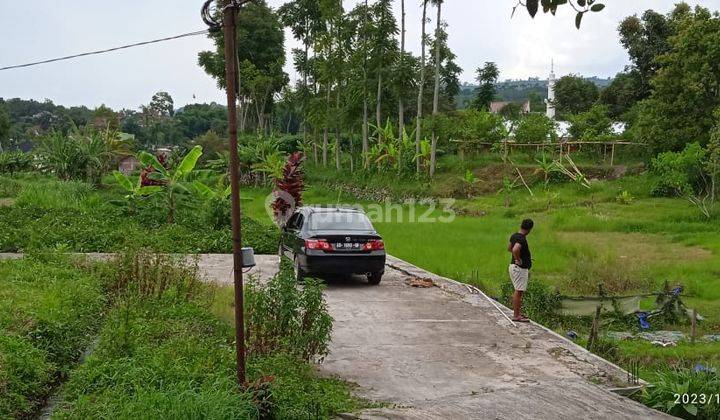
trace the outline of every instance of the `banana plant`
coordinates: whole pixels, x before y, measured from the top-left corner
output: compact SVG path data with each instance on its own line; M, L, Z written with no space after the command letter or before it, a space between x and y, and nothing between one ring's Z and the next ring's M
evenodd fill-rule
M460 177L461 182L462 181L465 192L467 198L471 198L472 194L472 190L475 185L480 182L480 179L475 176L473 172L469 169L467 169L464 176Z
M113 174L119 186L121 186L128 194L124 196L125 201L131 214L135 214L137 207L137 203L141 198L153 195L162 191L162 187L158 186L142 186L141 180L140 176L135 184L123 173L118 171L114 171Z
M230 204L229 197L231 193L231 186L225 184L226 176L219 176L214 186L210 186L199 180L192 181L192 190L203 204L208 213L209 222L216 230L229 224L230 218Z
M420 161L422 166L427 168L430 160L431 154L431 143L427 139L423 139L420 144L420 152L415 155L414 161Z
M513 179L507 176L503 176L503 184L502 189L498 190L498 194L504 194L504 205L506 208L510 207L510 197L512 193L518 186L517 178Z
M252 165L253 171L256 172L262 173L266 182L268 174L272 180L280 179L283 175L283 171L286 160L285 156L280 152L275 152L262 157L260 161Z
M174 223L177 201L176 193L188 193L189 191L185 184L185 180L194 170L198 160L203 153L201 145L195 145L183 158L178 166L171 170L167 169L158 161L157 157L146 152L140 152L137 157L144 166L151 165L156 171L151 174L151 177L156 180L163 181L168 211L168 223Z
M535 173L538 174L538 173L543 175L544 185L546 189L549 184L550 176L552 173L559 172L558 164L557 161L548 159L548 155L546 153L542 153L540 159L536 159L536 163L540 166L536 169Z

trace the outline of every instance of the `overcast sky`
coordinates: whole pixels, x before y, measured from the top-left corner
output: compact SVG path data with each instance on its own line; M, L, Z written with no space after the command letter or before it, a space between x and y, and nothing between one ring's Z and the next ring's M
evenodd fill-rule
M446 0L443 19L449 24L449 43L464 71L460 80L473 81L475 69L486 61L495 61L500 67L502 80L509 78L546 77L553 57L558 74L576 73L588 76L612 77L628 63L628 57L620 45L616 30L619 22L626 16L640 13L649 8L665 13L671 9L676 0L605 0L606 10L586 16L580 31L574 28L574 16L566 6L556 17L539 14L534 21L522 9L511 19L510 14L515 0ZM149 101L154 92L164 90L171 94L177 106L198 102L224 102L224 95L197 64L197 52L213 48L211 42L203 35L113 53L27 68L0 72L0 97L43 100L47 98L58 104L98 106L103 103L114 108L135 108ZM203 0L132 0L116 1L78 0L67 1L47 0L21 1L2 0L0 7L0 67L105 48L204 29L198 12ZM408 48L419 53L421 0L407 0L407 24ZM715 10L720 9L720 0L691 0L691 5L700 4ZM298 44L287 34L286 50ZM286 0L268 0L270 6L277 7ZM346 8L352 8L358 0L344 0ZM287 70L292 78L296 77L288 62ZM396 14L399 19L399 0L395 0Z

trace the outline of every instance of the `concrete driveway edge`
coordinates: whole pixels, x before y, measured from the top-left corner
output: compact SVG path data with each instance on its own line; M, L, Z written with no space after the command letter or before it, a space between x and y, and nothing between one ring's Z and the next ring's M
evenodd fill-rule
M402 272L410 276L421 278L429 278L440 288L444 290L458 295L465 300L473 300L469 297L477 296L470 291L467 285L456 280L437 275L396 257L388 255L386 264L390 267ZM629 372L617 365L589 351L571 340L544 326L535 322L530 322L533 327L538 328L560 340L565 344L566 348L570 351L577 357L581 357L612 375L618 382L625 383L630 376ZM512 316L512 310L501 303L491 298L478 289L483 299L491 300L507 314L505 315ZM640 385L646 386L648 383L638 378ZM499 321L510 324L503 315ZM622 387L614 388L615 392L626 388ZM627 388L637 388L635 386L628 384Z

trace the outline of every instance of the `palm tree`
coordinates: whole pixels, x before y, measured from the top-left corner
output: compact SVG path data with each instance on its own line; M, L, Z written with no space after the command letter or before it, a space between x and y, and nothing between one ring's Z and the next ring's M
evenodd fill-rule
M425 79L426 55L426 33L427 11L427 5L429 0L423 0L422 28L421 39L421 59L420 76L418 98L418 104L416 122L416 133L415 143L417 156L421 153L421 138L422 132L421 127L423 112L423 103ZM421 173L421 160L417 159L416 162L416 172Z
M441 61L440 58L440 48L442 25L442 8L443 0L430 0L437 6L437 17L435 39L436 46L435 51L435 80L433 106L433 125L431 139L431 160L429 174L431 178L434 175L436 167L437 141L438 140L435 131L435 119L439 111L440 76Z

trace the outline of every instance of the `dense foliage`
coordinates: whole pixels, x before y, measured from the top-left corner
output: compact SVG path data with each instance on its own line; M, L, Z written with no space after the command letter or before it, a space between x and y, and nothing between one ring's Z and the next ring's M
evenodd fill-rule
M523 116L520 120L515 130L514 135L515 140L519 143L542 143L557 140L556 122L542 114L533 113Z
M643 399L646 404L656 409L684 419L714 419L720 417L720 403L717 399L717 390L720 386L720 377L714 368L697 365L694 369L672 368L667 368L663 371L658 373L657 380L653 381L653 387L646 388L643 395Z
M558 113L562 115L571 114L576 114L588 111L597 100L599 96L599 89L594 83L579 76L573 75L562 76L556 83L555 88L555 93L556 97L555 102Z
M685 5L681 4L665 18L672 35L667 38L667 48L664 53L656 57L653 65L657 67L654 72L650 83L651 91L648 99L638 104L638 115L633 127L639 141L649 144L654 153L682 150L687 143L698 142L704 146L709 141L709 133L715 123L713 113L720 105L720 98L717 94L720 81L720 51L717 47L720 43L720 15L711 13L708 9L699 6L692 10Z
M61 258L28 257L24 261L0 260L0 355L0 418L19 418L32 416L42 405L57 381L66 377L70 369L90 342L99 323L105 302L104 289L105 279L98 273L90 273L80 269L71 261Z

